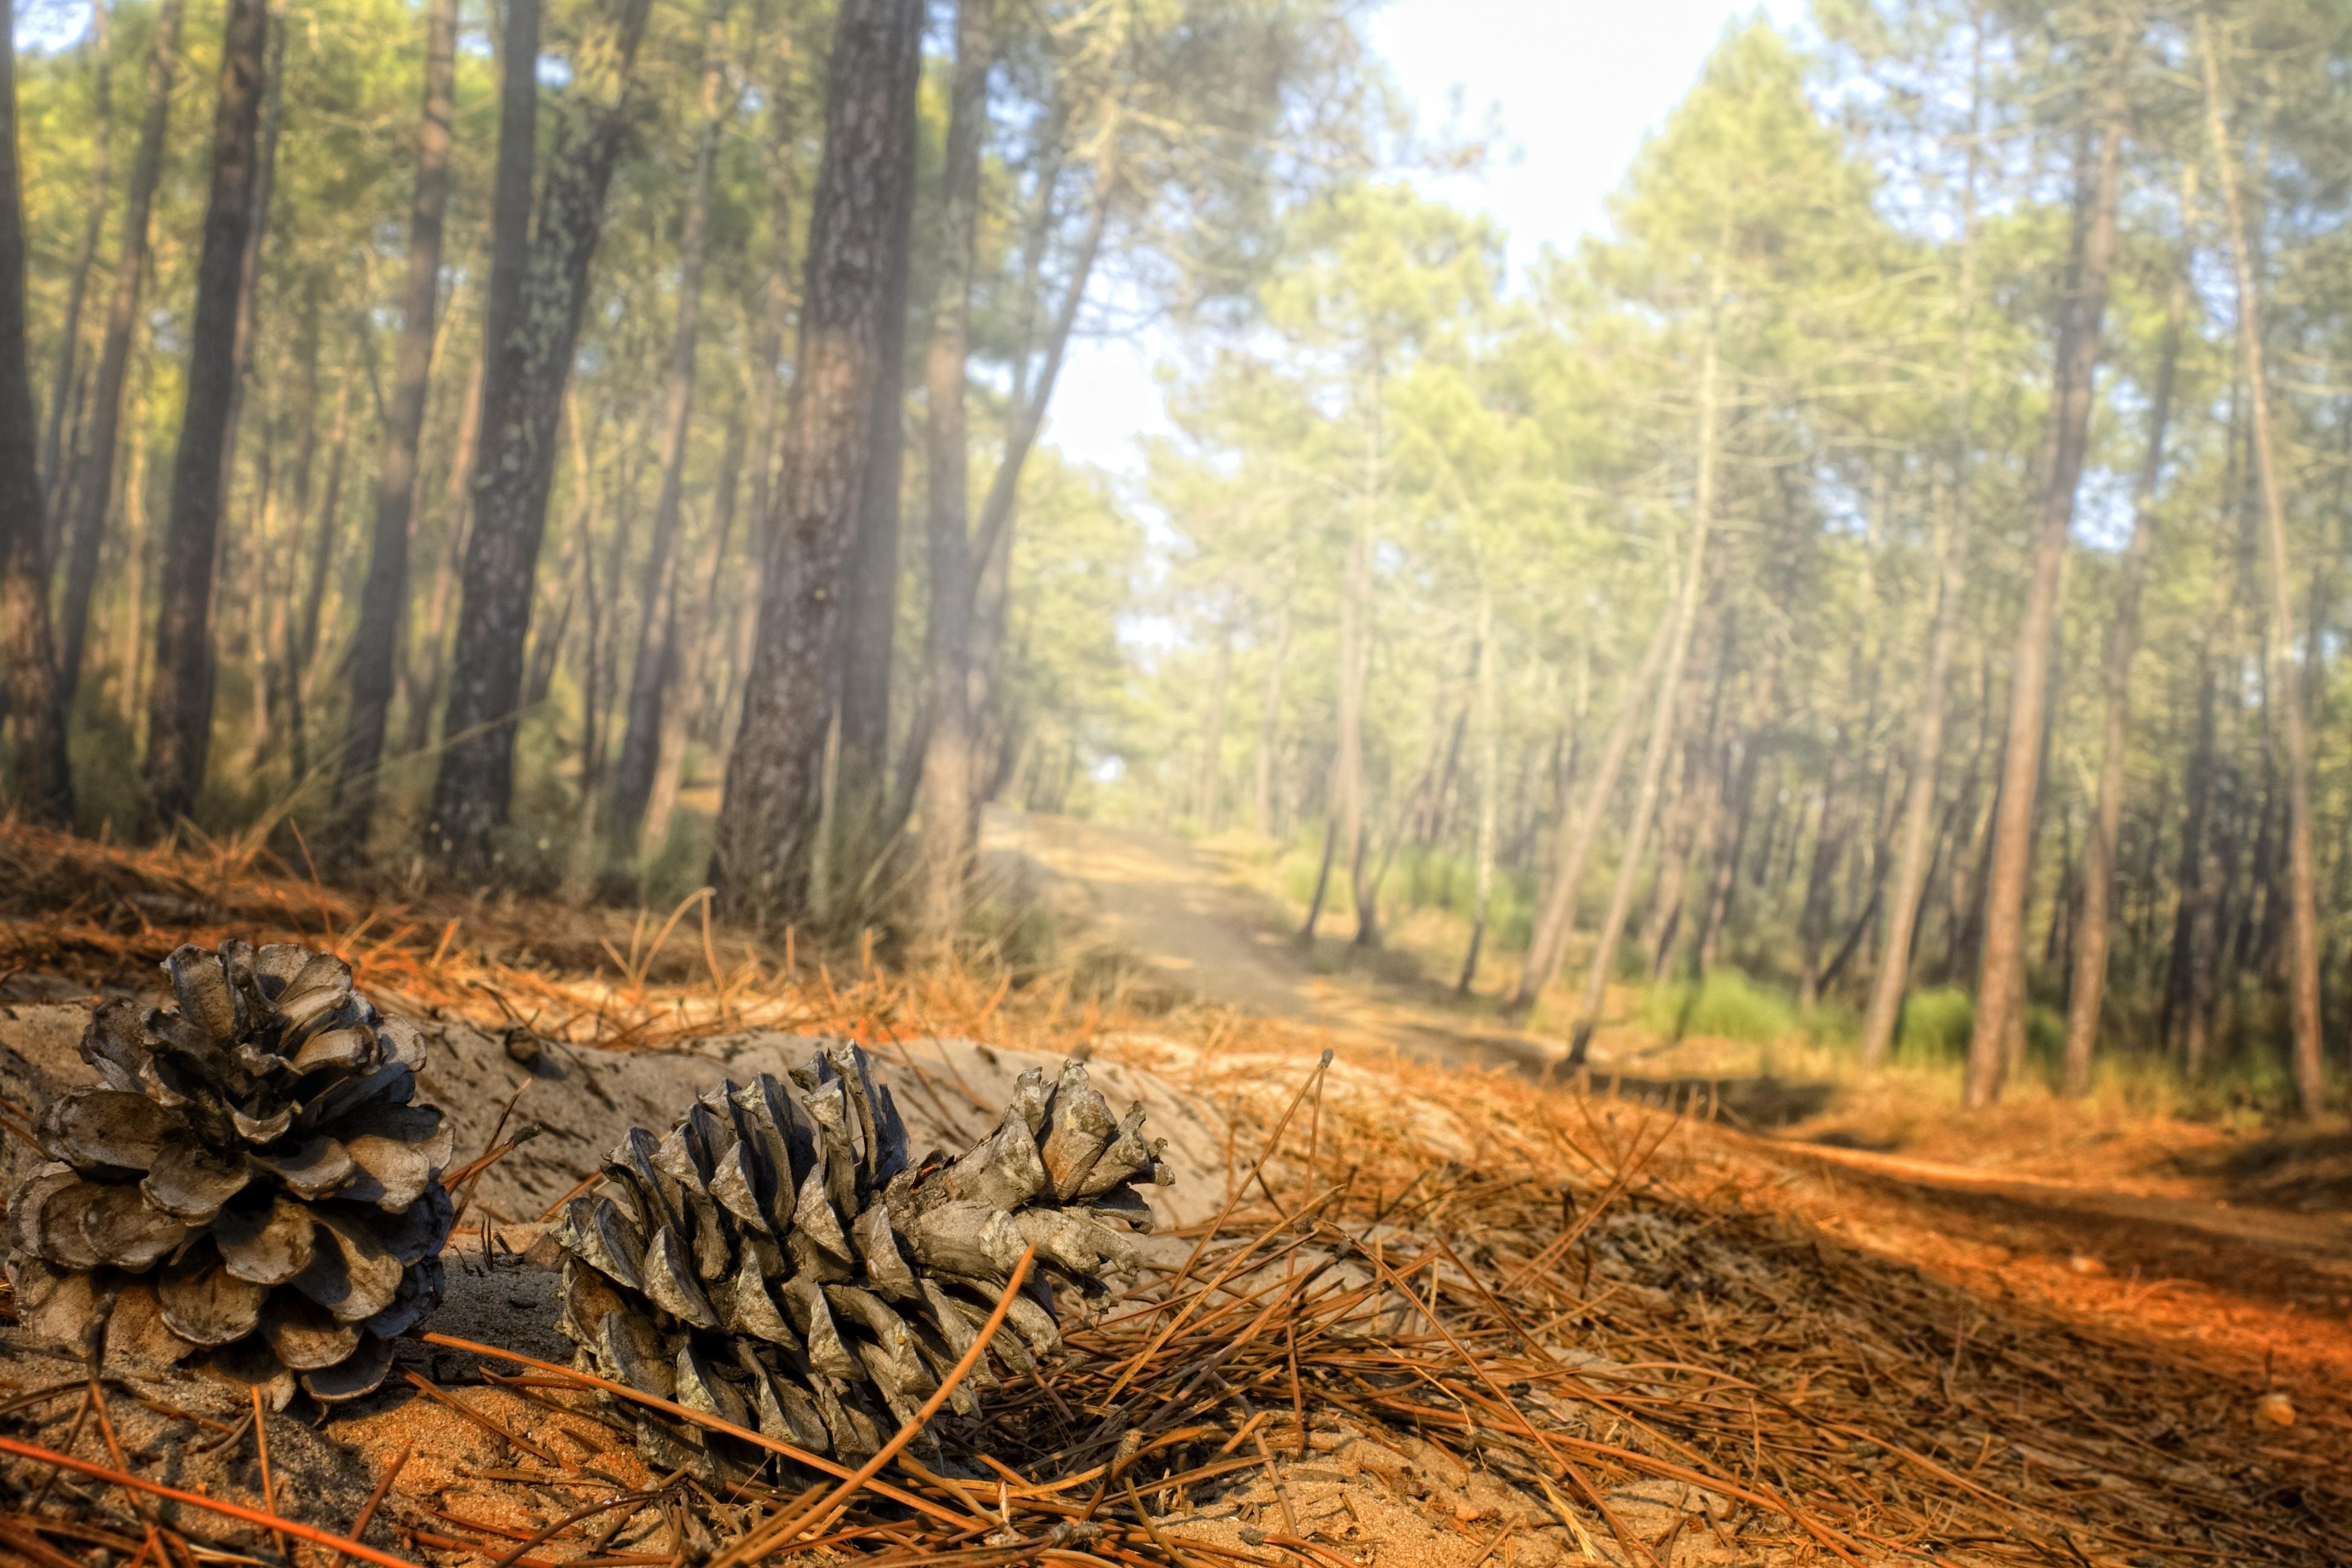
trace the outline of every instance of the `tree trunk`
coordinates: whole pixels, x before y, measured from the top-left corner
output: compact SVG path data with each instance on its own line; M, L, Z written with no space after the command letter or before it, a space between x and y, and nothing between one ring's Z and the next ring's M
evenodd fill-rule
M1229 622L1220 624L1215 660L1203 731L1202 755L1195 796L1195 816L1203 833L1216 832L1227 700L1233 661L1233 627Z
M1358 522L1343 568L1340 599L1338 752L1334 773L1333 808L1339 817L1340 840L1349 857L1351 895L1356 913L1355 946L1370 947L1378 942L1377 889L1368 886L1369 835L1364 799L1362 712L1369 673L1369 621L1373 587L1374 512L1380 488L1380 438L1376 427L1367 444L1366 481Z
M737 508L745 441L743 416L739 404L728 422L713 510L711 535L701 566L705 584L699 611L676 634L677 676L663 709L655 774L640 833L641 859L659 856L667 843L682 782L690 717L707 679L709 651L716 639L715 613L722 596L722 574Z
M1724 293L1723 259L1718 256L1708 285L1708 318L1698 382L1697 458L1690 538L1670 624L1673 627L1662 671L1634 806L1606 915L1597 933L1585 993L1570 1039L1566 1065L1580 1068L1600 1019L1615 951L1629 909L1675 725L1675 709L1701 594L1716 498L1719 407L1718 310Z
M1478 647L1475 714L1479 798L1475 855L1472 927L1464 962L1455 988L1457 994L1469 995L1475 984L1490 909L1499 816L1500 755L1497 662L1494 649L1494 608L1492 588L1482 582L1478 604Z
M1290 600L1286 593L1277 609L1276 635L1271 652L1262 701L1262 712L1255 755L1253 829L1261 838L1272 837L1275 831L1275 773L1284 679L1293 626Z
M747 390L751 402L750 512L747 523L748 558L755 569L766 559L775 487L784 325L792 313L792 209L797 186L795 108L798 96L789 48L779 52L774 80L768 85L769 132L764 158L771 234L755 301L747 301L755 320L747 326L751 347ZM756 595L733 595L726 689L721 693L720 728L715 751L724 767L733 755L743 710L742 694L753 662L758 617Z
M6 712L16 733L8 786L16 809L33 820L70 829L74 810L67 752L66 718L51 640L43 542L44 501L37 457L37 436L26 332L26 247L18 174L12 9L0 52L0 661L5 661Z
M428 0L425 12L423 102L419 123L403 321L379 463L375 511L350 664L350 701L333 790L327 845L329 854L346 862L362 855L372 824L392 699L401 626L408 612L411 527L436 328L442 244L447 201L454 98L457 0Z
M1028 305L1024 308L1023 351L1016 361L1014 382L1016 415L977 521L972 555L976 565L971 672L976 781L965 826L964 855L976 853L982 809L1003 777L1012 752L997 701L1009 606L1013 523L1021 474L1042 426L1101 246L1110 214L1113 132L1106 131L1098 137L1106 150L1098 166L1091 220L1071 264L1069 279L1033 379L1028 338ZM1053 208L1050 180L1039 203L1029 274L1033 283L1041 276L1043 249Z
M2300 1108L2305 1116L2317 1116L2325 1107L2315 862L2312 820L2310 745L2301 682L2294 667L2294 634L2284 498L2276 468L2261 328L2262 294L2249 256L2249 232L2242 201L2237 170L2224 122L2218 58L2210 21L2200 11L2197 23L2205 88L2207 131L2229 225L2242 369L2248 389L2253 453L2263 501L2264 556L2269 589L2269 700L2276 705L2287 763L2288 876L2292 954L2290 997L2293 1035L2292 1068Z
M2137 478L2133 522L2104 653L2105 702L2097 797L2083 858L2081 910L2074 940L2074 966L2065 1036L2063 1089L2070 1097L2087 1094L2108 964L2112 886L2124 788L2130 673L2137 645L2137 622L2155 524L2153 508L2160 477L2187 294L2186 271L2175 278L2148 413L2147 443Z
M430 741L434 715L439 705L449 644L449 623L457 599L459 573L471 529L473 482L486 367L489 359L486 321L483 351L477 353L467 375L455 428L450 467L445 481L441 529L421 635L404 660L396 659L399 701L404 712L402 749L405 754L422 753ZM394 622L394 641L397 647L406 614L404 605Z
M888 243L891 267L881 310L866 479L850 563L841 637L839 788L835 816L841 833L837 868L861 878L881 852L888 826L891 688L895 659L900 563L906 423L905 373L915 167L914 138L908 138L898 188L898 207ZM900 90L905 103L893 116L913 116L919 66L911 56L905 63Z
M152 200L161 170L184 0L159 0L147 74L147 101L129 185L114 280L95 384L84 412L88 434L70 490L77 507L69 536L58 641L60 700L69 710L79 683L110 502L123 391L139 318Z
M309 774L307 721L308 679L315 657L339 530L339 515L347 447L350 388L347 375L337 391L327 479L316 517L315 532L299 618L286 651L285 691L289 710L289 746L294 776L299 784ZM308 520L308 458L299 471L295 510L298 524Z
M39 472L47 487L43 544L43 561L54 560L60 545L70 480L65 438L68 410L76 395L80 328L87 288L100 241L111 192L112 110L110 31L108 0L92 0L93 102L93 154L89 210L68 287L56 372L40 447Z
M215 117L212 181L196 277L184 413L175 459L164 541L144 778L148 816L158 828L169 828L190 815L204 777L212 722L215 659L211 626L218 531L226 477L225 438L236 373L236 338L247 241L256 216L257 141L268 18L265 0L228 0Z
M607 834L618 859L635 860L641 847L641 833L656 775L666 709L672 700L677 661L670 646L676 628L675 557L684 496L684 479L697 363L711 189L720 139L734 105L725 95L726 5L716 5L709 15L701 92L702 122L681 228L677 313L664 375L661 471L650 546L640 583L641 618L632 666L622 746L604 810Z
M1958 372L1953 407L1954 449L1949 506L1937 542L1937 595L1913 740L1909 784L1899 835L1899 848L1884 952L1864 1012L1859 1057L1866 1068L1884 1064L1895 1040L1930 870L1934 817L1944 751L1948 681L1959 632L1970 528L1973 456L1973 336L1979 173L1980 168L1985 37L1981 13L1972 2L1971 96L1963 184L1956 327Z
M1996 1100L2023 1029L2025 1005L2024 930L2029 871L2061 579L2086 445L2116 230L2123 106L2123 61L2136 36L2128 25L2118 28L2095 160L2081 179L2055 353L2055 378L2042 460L2043 479L2032 535L2027 587L2013 658L2005 752L1986 889L1982 962L1963 1097L1971 1110Z
M1528 958L1507 1010L1521 1016L1531 1010L1559 968L1574 922L1577 891L1653 682L1656 680L1675 638L1673 617L1662 617L1608 732L1580 808L1571 819L1563 812L1559 832L1559 847L1553 876L1531 937Z
M271 208L278 144L282 120L285 27L270 16L265 0L266 58L262 88L263 94L249 201L250 216L240 266L232 350L233 366L226 413L222 426L224 495L234 481L239 432L251 356L256 303ZM266 480L260 486L260 504L266 507L270 488Z
M1741 742L1739 763L1729 784L1728 809L1730 837L1716 858L1706 905L1695 942L1696 979L1702 983L1717 963L1722 935L1729 918L1746 848L1759 762L1766 746L1761 726L1749 731ZM1768 713L1774 672L1768 667L1756 711Z
M724 910L771 926L797 916L806 904L825 736L831 729L846 569L870 472L871 416L892 302L895 255L912 119L903 89L907 56L919 48L922 7L908 0L845 0L836 23L828 97L825 144L812 216L797 357L781 486L763 563L759 631L738 742L729 763L710 878Z
M585 16L530 246L518 243L527 213L531 142L507 142L535 119L537 0L510 0L508 45L511 57L502 104L494 223L496 237L485 341L486 366L474 510L427 845L443 872L470 880L488 871L509 806L523 659L560 422L610 177L631 120L629 78L651 0L602 0Z
M1319 919L1326 901L1339 830L1339 818L1335 806L1327 801L1327 818L1317 877L1299 936L1301 942L1311 948ZM1333 774L1336 784L1337 764L1335 757Z

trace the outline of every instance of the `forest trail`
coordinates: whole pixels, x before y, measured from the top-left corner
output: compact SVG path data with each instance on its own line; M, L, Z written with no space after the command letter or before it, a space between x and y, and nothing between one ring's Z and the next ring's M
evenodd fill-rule
M2221 1177L2155 1184L1971 1167L1757 1132L1746 1141L1785 1171L1790 1198L1876 1249L2003 1276L2007 1283L2094 1311L2131 1310L2185 1320L2230 1319L2260 1340L2287 1323L2244 1320L2295 1317L2352 1372L2352 1217L2339 1205L2301 1209L2229 1201ZM1452 1066L1503 1067L1535 1075L1556 1058L1558 1044L1456 1015L1366 969L1318 973L1289 931L1286 915L1192 845L1172 836L1053 816L991 813L989 847L1020 854L1054 877L1095 928L1091 935L1198 997L1318 1026L1342 1050L1403 1054ZM1778 1103L1820 1108L1832 1086L1777 1084ZM1678 1080L1624 1080L1626 1091L1670 1099L1687 1087ZM1725 1101L1737 1104L1742 1085L1725 1084Z
M1096 942L1110 945L1179 991L1328 1031L1336 1046L1351 1044L1455 1066L1475 1065L1539 1073L1559 1053L1557 1044L1447 1012L1401 984L1359 969L1319 973L1269 898L1239 883L1203 852L1174 836L1056 816L992 810L986 822L986 848L1020 855L1057 881L1062 907L1078 906ZM1347 930L1347 911L1339 910L1327 929Z

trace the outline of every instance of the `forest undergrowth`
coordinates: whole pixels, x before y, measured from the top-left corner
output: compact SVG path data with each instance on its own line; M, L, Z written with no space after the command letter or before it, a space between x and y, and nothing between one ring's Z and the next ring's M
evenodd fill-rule
M717 1478L643 1473L618 1414L561 1369L520 1368L470 1352L435 1359L434 1386L383 1395L322 1424L378 1479L407 1451L377 1515L375 1562L619 1564L733 1560L755 1536L824 1561L1207 1564L2000 1561L2114 1564L2352 1562L2336 1525L2352 1507L2341 1326L2286 1347L2137 1312L2160 1281L2091 1280L2102 1299L2012 1291L1953 1245L1906 1251L1858 1195L1829 1204L1739 1132L1501 1073L1455 1073L1396 1058L1321 1061L1316 1032L1200 1005L1143 1006L1061 973L897 972L864 947L824 953L709 926L698 906L626 916L505 900L371 904L246 848L123 849L14 828L0 835L0 997L54 1000L91 988L152 990L153 963L181 941L294 938L336 950L384 1006L621 1050L688 1046L694 1037L757 1026L893 1042L947 1034L1060 1056L1081 1047L1151 1068L1223 1115L1231 1130L1224 1212L1182 1231L1184 1266L1160 1268L1068 1341L1068 1356L1042 1381L1000 1384L977 1419L941 1416L949 1451L987 1456L964 1474L908 1461L811 1510L834 1477L788 1463ZM90 1384L72 1375L7 1405L11 1440L79 1457L79 1479L43 1488L40 1465L0 1459L1 1533L36 1561L128 1562L156 1531L252 1562L272 1549L266 1530L179 1502L149 1513L104 1477L118 1468L85 1418ZM281 1486L275 1513L319 1536L350 1529ZM271 1518L260 1475L247 1494L215 1496ZM2287 1400L2293 1426L2263 1423L2265 1394Z

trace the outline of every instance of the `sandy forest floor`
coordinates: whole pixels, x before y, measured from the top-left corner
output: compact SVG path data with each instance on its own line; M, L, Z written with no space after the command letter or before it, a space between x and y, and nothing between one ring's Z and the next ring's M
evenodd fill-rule
M425 1088L457 1115L461 1161L483 1149L502 1104L550 1129L487 1174L454 1244L452 1300L428 1330L563 1363L540 1218L632 1121L665 1126L694 1088L804 1052L808 1037L856 1036L895 1076L918 1132L952 1148L982 1129L1017 1066L1083 1050L1146 1105L1182 1173L1145 1272L1041 1380L1000 1382L977 1418L941 1418L933 1464L909 1459L792 1535L803 1559L885 1563L1622 1564L1796 1562L2352 1563L2352 1237L2336 1185L2341 1140L2283 1146L2161 1124L2071 1128L2028 1106L1956 1138L1872 1152L1705 1117L1721 1092L1627 1098L1538 1082L1543 1044L1463 1026L1398 984L1308 973L1251 900L1179 845L1059 824L1003 824L1061 906L1136 955L1136 976L1111 990L1081 955L1043 973L900 976L860 953L746 945L687 910L674 923L504 903L374 903L236 847L166 857L0 832L0 1086L19 1118L75 1076L71 1042L92 997L156 990L154 963L180 941L297 938L342 952L378 1003L431 1026ZM379 1563L648 1564L729 1560L735 1544L803 1510L831 1478L791 1463L695 1475L649 1470L634 1451L632 1418L564 1375L419 1341L383 1393L328 1415L299 1404L265 1417L276 1516L314 1538L342 1537L389 1475L362 1542ZM267 1514L251 1411L222 1385L188 1374L89 1376L13 1341L0 1363L0 1436ZM47 1563L331 1560L326 1547L27 1459L0 1458L0 1552Z

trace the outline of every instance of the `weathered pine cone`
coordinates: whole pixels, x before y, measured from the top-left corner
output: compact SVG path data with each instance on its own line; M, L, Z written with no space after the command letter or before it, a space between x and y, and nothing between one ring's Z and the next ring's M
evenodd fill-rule
M438 1177L452 1155L452 1126L436 1107L412 1102L424 1042L412 1024L383 1016L355 990L344 962L299 946L227 942L218 952L184 944L166 962L179 1007L158 1012L117 1000L100 1008L79 1048L104 1081L64 1094L39 1116L37 1140L47 1157L10 1195L10 1275L23 1322L39 1337L75 1345L105 1316L152 1298L155 1317L139 1343L157 1360L208 1356L221 1372L290 1397L293 1380L322 1403L354 1398L378 1387L391 1364L391 1339L413 1327L442 1297L440 1252L455 1216Z
M1069 1062L1051 1087L1036 1068L1022 1075L999 1129L952 1163L936 1152L910 1164L903 1122L860 1047L840 1044L791 1070L791 1088L764 1074L746 1088L727 1083L703 1096L663 1141L635 1127L606 1160L601 1189L569 1205L555 1236L565 1251L562 1331L577 1343L580 1369L845 1462L866 1458L935 1391L992 1310L1027 1244L1036 1244L1037 1264L991 1351L1016 1373L1060 1348L1050 1277L1095 1296L1138 1266L1135 1234L1150 1231L1153 1215L1136 1183L1170 1181L1158 1144L1142 1140L1140 1106L1116 1119L1080 1063ZM658 1465L708 1464L712 1441L698 1428L672 1426L639 1416L640 1444ZM985 1358L950 1397L954 1410L971 1415L992 1377Z

